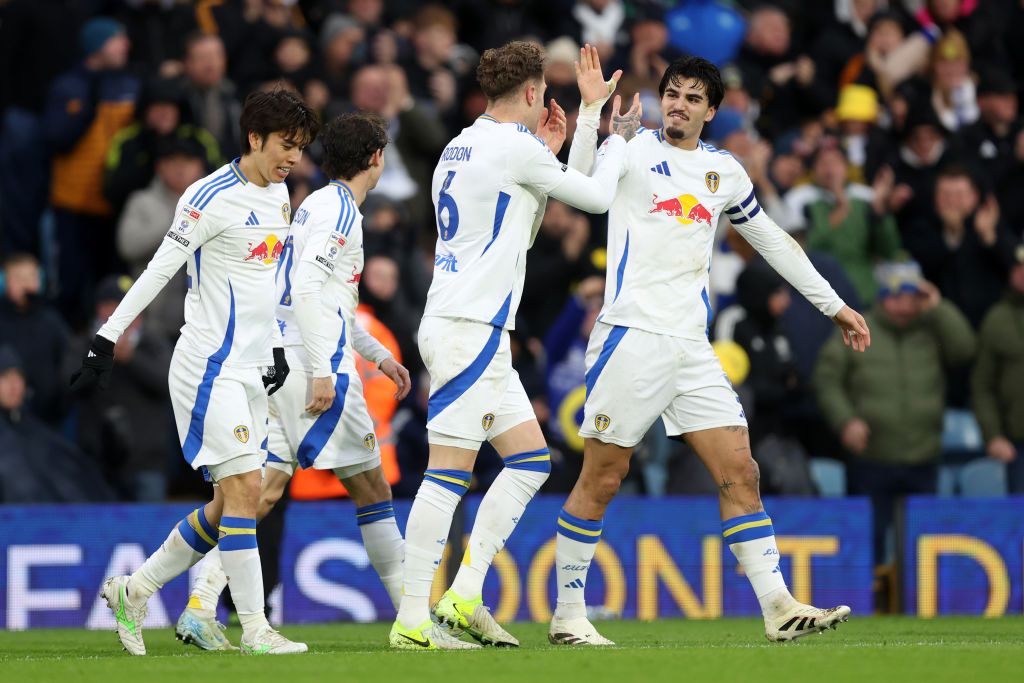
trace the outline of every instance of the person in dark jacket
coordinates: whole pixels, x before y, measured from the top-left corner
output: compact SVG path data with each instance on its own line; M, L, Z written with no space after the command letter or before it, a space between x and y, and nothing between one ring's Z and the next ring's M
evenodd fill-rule
M113 500L112 492L100 476L94 463L34 416L25 404L27 389L24 367L13 348L0 345L0 504L96 502Z
M122 500L142 502L163 502L166 488L166 469L175 445L171 429L173 424L167 379L172 351L171 345L162 335L151 333L140 314L114 347L115 370L112 374L110 388L78 402L77 441L80 448L100 465L101 471ZM132 284L131 277L114 275L103 280L97 288L95 310L96 324L105 323ZM89 334L70 352L68 361L81 358L91 339Z
M937 287L923 279L916 262L880 264L876 272L879 288L879 303L865 317L872 331L872 344L869 354L846 354L839 335L829 340L819 356L813 382L823 414L852 456L848 466L849 493L871 496L874 516L874 544L876 563L886 562L886 534L893 518L895 501L903 495L936 493L948 368L967 364L974 356L976 340L969 323L955 305L943 299Z
M29 392L27 402L35 416L54 427L58 426L66 413L66 378L61 373L61 364L69 341L70 333L60 315L41 298L42 284L39 264L33 256L26 254L13 254L4 260L3 271L6 288L4 295L0 300L0 345L9 344L24 362L24 373Z
M206 173L223 164L216 139L206 130L191 123L191 113L184 104L184 91L179 82L171 79L154 79L147 83L142 92L136 111L136 120L114 136L105 158L103 180L103 192L108 201L120 210L132 192L145 188L153 178L158 147L166 140L178 140L192 142L202 150Z
M103 163L110 143L117 131L132 121L140 83L126 68L130 43L120 23L106 17L94 17L84 25L78 37L83 62L55 80L49 93L44 120L44 131L53 156L50 197L58 246L58 304L66 318L77 324L87 319L93 286L98 279L119 267L116 252L110 248L113 238L113 208L102 194Z
M1014 249L1015 264L1011 270L1008 289L1003 299L991 308L981 326L977 360L972 375L971 389L973 408L984 437L988 456L998 461L1007 463L1009 489L1011 493L1024 494L1024 242Z

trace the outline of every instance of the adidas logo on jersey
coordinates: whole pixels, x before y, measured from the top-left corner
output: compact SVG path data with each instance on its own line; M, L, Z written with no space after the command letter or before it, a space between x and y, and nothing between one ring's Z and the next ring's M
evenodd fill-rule
M664 161L659 164L650 168L651 171L663 175L667 176L671 176L667 161Z
M576 579L569 583L564 585L564 587L569 588L576 588L581 589L585 588L585 584L580 578L576 578Z
M259 225L259 221L253 211L251 211L245 222L245 225Z

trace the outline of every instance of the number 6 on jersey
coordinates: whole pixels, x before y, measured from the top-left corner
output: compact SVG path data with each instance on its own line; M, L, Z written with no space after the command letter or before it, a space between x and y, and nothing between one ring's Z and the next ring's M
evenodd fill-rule
M448 171L447 176L439 192L437 207L437 220L439 235L442 241L450 241L455 235L459 226L459 214L457 205L454 198L447 192L456 174L456 171ZM442 212L446 210L448 213L448 223L446 224L442 217Z

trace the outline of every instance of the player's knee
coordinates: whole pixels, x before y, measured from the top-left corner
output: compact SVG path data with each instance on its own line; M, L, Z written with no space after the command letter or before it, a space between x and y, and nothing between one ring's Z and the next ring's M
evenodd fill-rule
M590 486L588 487L593 498L598 504L607 505L616 496L621 486L621 481L628 472L628 463L625 468L615 467L604 468L595 474L591 479Z
M725 473L728 480L744 486L756 488L758 486L760 478L760 473L758 464L752 457L747 456L729 464Z

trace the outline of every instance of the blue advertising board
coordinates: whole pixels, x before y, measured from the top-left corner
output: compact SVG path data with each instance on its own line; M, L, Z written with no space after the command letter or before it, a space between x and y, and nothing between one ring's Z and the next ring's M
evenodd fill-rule
M105 576L133 571L163 541L173 524L193 509L184 505L0 506L0 628L17 629L54 626L112 628L110 612L98 597L98 587ZM706 498L622 498L612 503L588 583L587 600L625 618L655 619L661 617L710 618L761 613L749 585L721 537L717 499ZM281 563L281 591L275 599L277 617L287 623L391 619L392 607L366 556L350 502L333 501L317 503L293 503L288 507ZM870 509L866 500L767 499L766 506L776 530L783 571L796 598L824 606L845 603L861 614L872 611L872 570ZM555 520L565 498L543 495L532 502L504 551L497 558L485 585L485 598L500 621L516 619L547 620L556 594L554 564ZM149 604L148 626L172 624L187 600L189 576L172 580ZM399 526L404 529L410 502L396 501ZM466 502L468 520L472 519L480 499L471 496ZM435 596L443 590L441 575L435 582Z
M904 545L904 591L906 612L924 617L955 614L994 616L1023 613L1024 604L1024 496L1000 498L946 499L917 496L908 500L906 507Z

